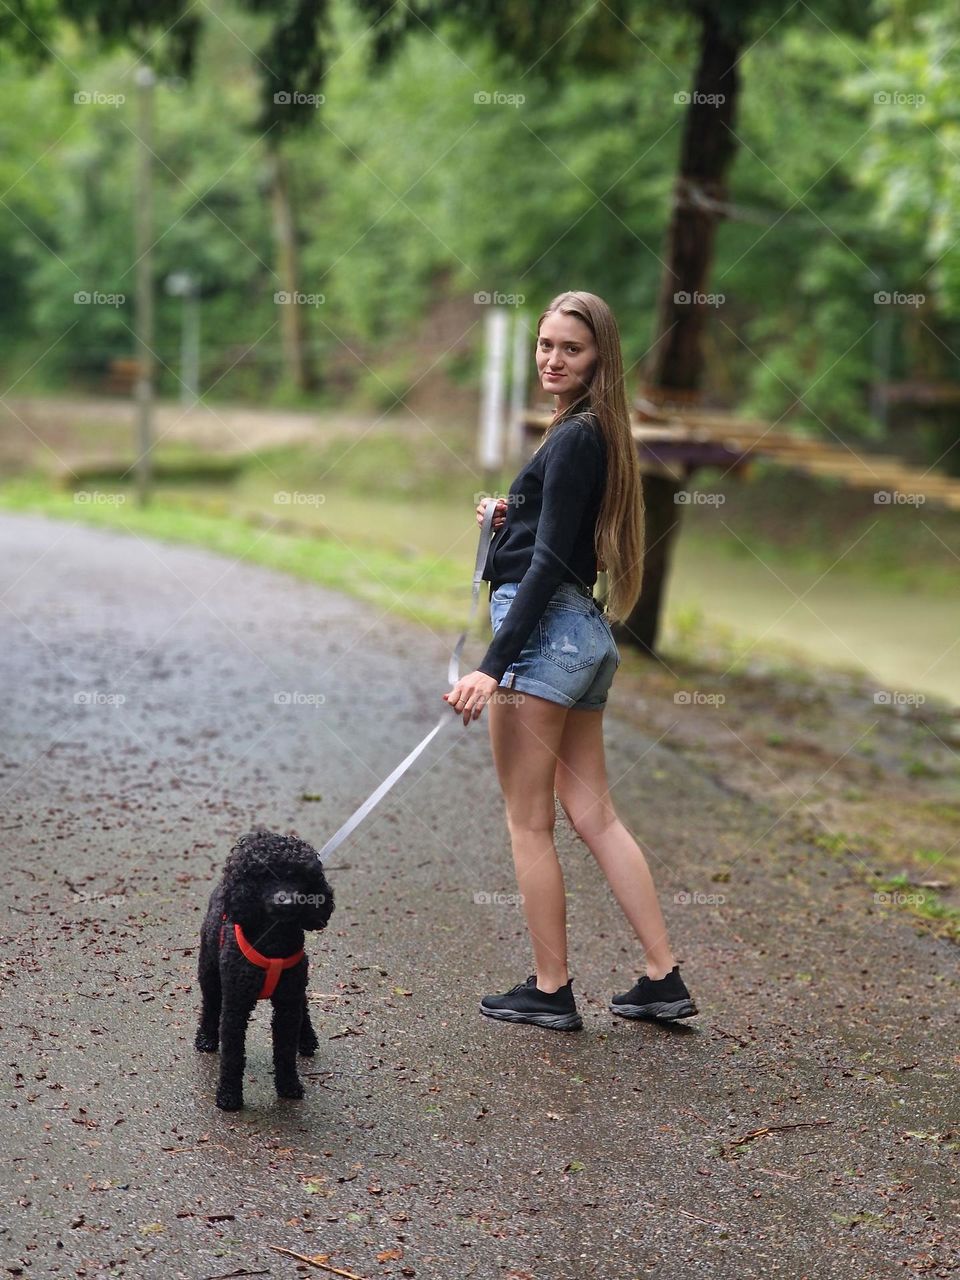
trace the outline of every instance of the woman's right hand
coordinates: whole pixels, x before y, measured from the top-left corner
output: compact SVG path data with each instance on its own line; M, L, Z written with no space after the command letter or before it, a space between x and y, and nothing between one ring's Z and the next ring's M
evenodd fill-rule
M505 522L507 510L507 503L505 498L496 499L496 509L493 518L493 531L495 532L499 530ZM476 507L478 525L482 526L486 504L494 499L486 497Z

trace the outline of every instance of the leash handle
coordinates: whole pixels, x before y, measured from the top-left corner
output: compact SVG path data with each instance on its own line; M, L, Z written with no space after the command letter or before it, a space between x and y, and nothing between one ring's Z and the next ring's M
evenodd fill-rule
M449 706L434 727L421 741L379 785L318 851L319 860L323 861L347 838L414 762L441 729L458 717ZM466 624L455 645L448 663L448 679L452 689L460 677L460 662L463 649L477 609L483 571L493 534L493 521L498 499L491 497L484 510L473 577L471 606Z

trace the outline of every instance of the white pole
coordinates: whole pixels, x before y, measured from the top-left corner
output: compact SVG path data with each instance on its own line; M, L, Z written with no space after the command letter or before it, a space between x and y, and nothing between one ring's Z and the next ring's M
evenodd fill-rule
M195 404L199 399L200 322L199 298L197 288L193 287L184 297L183 301L181 362L182 370L182 401L187 404Z
M181 402L187 405L193 405L199 400L199 345L200 337L199 280L186 269L170 273L165 282L166 291L172 296L180 296L182 300L181 323Z
M530 340L526 317L519 308L514 315L512 357L512 374L510 412L507 434L507 457L512 462L520 461L524 451L524 425L523 421L531 359Z
M489 471L500 469L503 461L503 430L508 324L508 312L504 307L491 307L486 317L485 332L485 352L479 438L479 460L481 467Z

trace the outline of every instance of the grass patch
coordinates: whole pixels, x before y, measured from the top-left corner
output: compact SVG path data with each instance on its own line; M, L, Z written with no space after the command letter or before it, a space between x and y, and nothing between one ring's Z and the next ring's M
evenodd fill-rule
M904 873L886 878L873 881L874 898L878 905L883 907L903 909L925 921L937 925L936 932L955 941L960 941L960 910L944 902L937 890L918 884Z
M29 512L171 541L201 545L229 557L259 564L350 594L385 611L446 632L461 626L471 597L461 564L452 559L406 554L370 543L359 551L339 537L325 536L323 531L281 532L269 528L275 518L270 513L254 511L241 515L226 509L213 514L199 511L188 502L169 495L142 508L135 504L128 493L100 494L101 501L76 501L74 495L51 491L44 483L22 479L0 487L0 505L8 510Z
M249 457L238 455L219 455L176 446L157 450L153 460L153 475L156 483L184 485L207 484L223 484L235 481L249 466ZM62 487L76 491L95 485L117 489L129 485L134 475L132 459L113 463L95 460L88 463L72 463L71 473L60 476Z
M288 446L259 451L246 468L241 488L246 493L263 493L283 486L320 494L334 489L370 497L391 496L432 501L468 500L473 493L484 486L475 460L473 440L454 433L446 439L427 431L406 434L395 431L374 431L366 436L338 436L299 446Z
M908 755L903 758L904 771L907 776L913 778L931 778L940 776L940 771L930 765L920 758Z
M816 846L833 855L843 855L862 848L871 842L861 837L846 834L842 832L822 832L815 836L813 842Z
M907 872L883 875L876 872L863 874L871 890L877 907L890 910L903 910L932 927L934 933L960 943L960 910L946 902L931 882L926 882ZM838 832L819 832L812 836L812 843L834 857L842 858L851 853L862 860L868 857L874 865L889 861L889 857L869 838ZM937 850L918 850L914 856L920 860L939 865L944 858Z

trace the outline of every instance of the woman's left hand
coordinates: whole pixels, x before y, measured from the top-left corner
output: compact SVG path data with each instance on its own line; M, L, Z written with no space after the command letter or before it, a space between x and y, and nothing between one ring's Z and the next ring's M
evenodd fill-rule
M443 697L458 714L462 712L464 726L468 725L471 719L478 719L484 706L499 686L499 682L492 677L480 671L474 671L458 679L457 683Z

